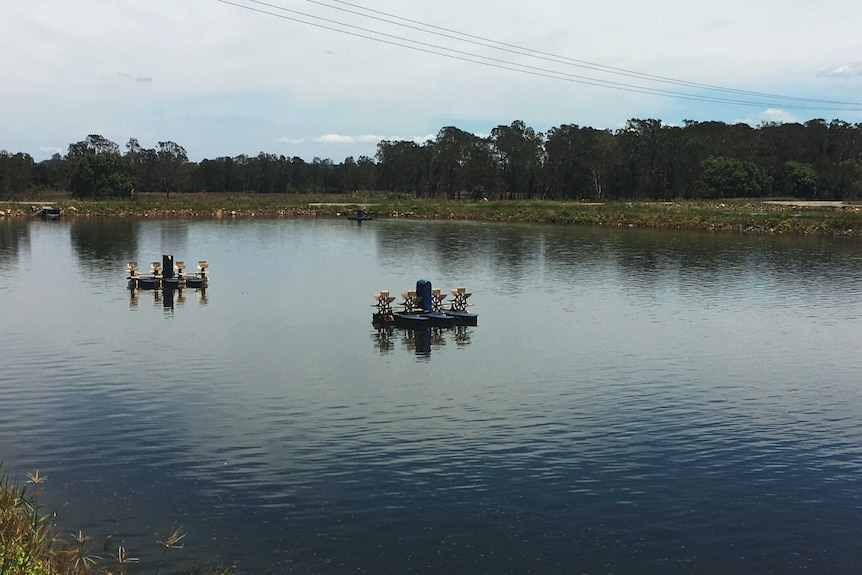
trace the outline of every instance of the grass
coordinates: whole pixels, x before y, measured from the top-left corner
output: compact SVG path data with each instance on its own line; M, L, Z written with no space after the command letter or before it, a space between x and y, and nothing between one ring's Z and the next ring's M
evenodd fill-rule
M44 195L27 202L0 202L0 209L19 215L31 214L31 206L50 205L61 208L68 216L226 218L269 217L338 217L359 206L381 217L439 218L490 221L666 228L775 234L780 233L834 235L862 237L862 204L845 204L839 207L799 204L795 205L772 203L759 199L724 200L684 200L669 202L591 202L528 200L486 201L425 199L405 194L377 192L358 192L344 195L246 194L199 193L195 194L175 194L168 198L163 194L141 194L134 199L118 200L77 200L63 194Z
M123 575L140 572L133 568L140 562L125 547L109 537L100 541L79 531L70 535L65 535L54 526L54 515L45 513L38 499L43 492L41 485L48 479L37 471L28 475L28 481L22 486L11 483L5 472L0 479L0 575ZM159 543L161 550L155 569L155 575L159 573L169 550L182 548L181 540L186 536L181 527L171 527ZM228 575L232 570L205 560L182 572L189 575Z

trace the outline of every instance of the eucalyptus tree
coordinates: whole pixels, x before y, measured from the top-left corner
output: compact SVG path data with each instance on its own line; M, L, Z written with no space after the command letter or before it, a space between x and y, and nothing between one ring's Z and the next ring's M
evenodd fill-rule
M295 192L292 183L294 168L291 158L279 154L277 163L274 167L275 171L274 180L275 178L274 191L280 193L288 193Z
M99 135L89 135L85 140L70 145L66 158L69 190L73 197L91 197L95 198L114 197L131 197L134 191L135 181L134 167L130 159L121 155L117 144Z
M613 136L610 131L564 124L548 131L545 141L547 185L550 197L557 199L603 199L605 195L605 178L608 171L614 144Z
M230 163L233 161L228 157L218 157L213 159L204 159L198 163L193 185L194 189L206 192L213 192L228 191L228 184L230 180Z
M338 191L338 186L336 180L336 172L334 164L330 158L322 159L315 156L310 167L311 181L311 192L316 193L332 193Z
M19 152L12 154L4 150L0 150L0 199L9 199L30 189L33 180L34 160L29 154Z
M385 140L378 143L376 156L378 164L379 184L385 189L398 192L414 194L418 197L427 196L430 189L430 177L431 156L433 148L429 146L423 146L411 141L389 141Z
M584 199L585 191L589 189L588 182L588 175L583 159L586 151L582 141L579 125L564 125L548 130L545 145L548 189L550 197L554 199Z
M677 171L682 183L680 195L685 198L692 198L696 193L695 184L700 175L702 163L707 157L714 156L719 157L732 156L729 126L723 122L711 121L701 122L685 119L683 127L683 146L677 153Z
M701 175L695 185L699 198L710 199L759 197L768 193L771 186L770 177L759 168L752 161L723 157L710 156L703 161Z
M806 128L802 124L796 123L777 123L771 122L761 124L757 131L757 146L753 160L762 168L766 170L776 181L777 190L782 194L784 168L787 161L797 161L809 163L811 159L805 153Z
M465 174L465 189L469 189L470 197L475 200L486 199L489 195L496 196L503 187L501 175L497 169L493 153L492 145L489 138L474 137L470 139L464 166Z
M431 177L432 195L441 195L449 199L460 198L463 192L471 189L475 186L474 174L470 174L469 165L474 158L475 152L479 138L473 134L448 125L441 129L434 140L428 144L432 152L431 165Z
M822 161L830 162L829 153L829 126L824 119L818 118L804 122L805 133L802 145L803 150L801 157L795 161L806 162L815 165L819 165Z
M862 191L862 124L816 118L800 124L763 123L756 128L740 123L686 121L682 127L664 125L656 119L631 119L617 132L564 124L542 135L518 120L495 128L487 139L451 126L443 127L434 139L422 144L410 141L380 141L375 157L348 158L340 165L318 158L312 162L261 152L256 156L219 157L191 163L184 147L166 140L150 150L132 137L122 157L116 144L96 133L69 146L67 154L36 163L26 154L3 153L0 162L0 197L21 189L61 187L65 184L74 195L102 197L156 191L171 193L190 190L241 192L341 192L376 188L429 197L600 199L644 198L657 200L678 197L737 195L741 193L796 195L803 197L857 198ZM723 176L729 185L715 186L710 184Z
M377 185L377 165L371 157L363 155L358 158L356 165L357 169L356 178L356 190L374 190Z
M289 185L289 162L284 156L280 156L270 153L261 152L255 157L249 157L246 168L248 172L249 190L258 193L278 193L287 192Z
M848 159L835 165L833 169L828 175L825 182L822 183L822 187L829 197L846 200L862 198L862 162L852 159Z
M290 161L290 175L291 189L298 192L302 192L310 190L313 182L313 175L311 170L311 166L298 156L293 156Z
M862 124L856 124L854 125L844 121L835 119L828 124L827 138L828 138L827 148L830 158L835 162L839 164L849 159L858 161L862 161Z
M786 161L784 167L784 172L782 176L784 193L793 197L801 197L810 200L814 200L817 196L818 188L817 175L811 164L802 162L792 161Z
M32 184L33 178L33 170L35 163L31 155L20 152L11 154L5 150L0 150L0 199L6 200L29 190Z
M130 138L126 145L126 156L131 162L134 167L136 185L135 190L138 192L148 192L157 191L158 186L157 179L157 154L155 149L149 149L142 147L136 138Z
M357 162L351 155L344 160L341 165L336 166L337 178L341 190L346 192L366 191L375 189L376 175L376 164L367 156L360 156Z
M71 160L84 156L108 153L119 155L120 152L118 144L98 134L91 134L81 141L76 143L70 144L68 149L67 158Z
M621 197L647 198L655 200L668 198L672 195L671 182L672 167L670 126L664 126L659 119L630 119L624 128L616 132L615 137L619 143L618 192Z
M505 188L501 198L517 198L530 199L544 195L541 173L545 157L543 134L536 132L521 121L516 119L510 126L500 125L492 130L490 138L492 152L502 176Z
M169 199L172 192L179 192L183 187L186 179L188 159L186 149L174 142L170 141L158 142L158 146L156 150L156 177L160 187Z
M44 189L59 189L64 185L65 161L60 153L54 153L51 158L42 161L35 164L32 171L32 185L37 188Z

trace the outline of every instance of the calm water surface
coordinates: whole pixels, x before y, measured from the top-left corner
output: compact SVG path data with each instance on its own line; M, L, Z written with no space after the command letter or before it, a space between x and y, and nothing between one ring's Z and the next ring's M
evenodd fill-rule
M183 221L95 220L33 221L0 220L0 351L0 460L12 478L37 469L47 476L45 500L63 529L115 536L152 568L161 529L179 523L188 533L185 547L168 555L174 571L209 556L236 563L241 573L859 573L862 569L862 377L862 243L846 240L698 234L574 227L379 220L360 226L340 220ZM405 292L421 277L445 291L466 284L480 316L478 327L422 333L374 330L370 322L374 292ZM125 287L125 263L158 261L165 252L189 264L209 260L211 288L167 300L147 291L133 296Z

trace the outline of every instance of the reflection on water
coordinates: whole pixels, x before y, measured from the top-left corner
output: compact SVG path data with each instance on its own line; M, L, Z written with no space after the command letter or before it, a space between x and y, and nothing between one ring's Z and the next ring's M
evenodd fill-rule
M143 274L139 271L137 261L130 261L127 265L127 285L130 292L130 307L137 307L137 297L139 291L152 291L154 304L161 304L165 310L173 310L177 305L182 306L185 302L187 290L197 294L199 303L206 304L206 288L208 284L208 263L203 260L198 262L196 273L186 273L186 264L182 261L176 261L172 254L163 254L161 262L155 261L150 264L150 270L149 274Z
M687 573L860 572L862 557L855 528L862 520L862 403L858 389L862 365L862 245L858 241L483 223L375 220L360 227L346 221L140 221L106 225L93 222L0 222L0 292L2 300L0 395L0 458L13 478L36 469L49 476L44 497L64 529L114 536L144 557L161 527L174 521L189 530L186 547L164 571L179 572L196 558L214 557L239 564L241 573L461 573L682 572ZM369 326L369 295L381 286L408 286L421 276L447 288L466 284L481 305L482 326L413 331ZM218 272L214 292L130 292L126 286L126 262L174 252L207 258Z
M470 345L473 328L461 325L455 325L451 327L438 327L428 326L418 329L400 328L390 325L377 326L371 337L375 349L382 354L391 353L399 348L407 351L414 352L417 357L424 358L430 358L433 351L438 351L450 343L460 347Z
M30 229L29 222L17 217L2 217L0 220L0 266L10 266L17 263L20 253L27 250L29 246L29 237Z
M127 260L134 259L134 255L137 251L140 228L140 221L134 218L103 218L70 218L68 221L71 244L74 248L81 266L87 273L111 265L118 260Z
M134 289L129 289L129 295L128 302L130 308L137 308L142 297L151 299L154 307L160 307L164 309L173 311L177 307L182 308L186 303L187 299L191 293L195 301L202 306L208 303L206 288L184 289L176 289L165 288L148 290Z

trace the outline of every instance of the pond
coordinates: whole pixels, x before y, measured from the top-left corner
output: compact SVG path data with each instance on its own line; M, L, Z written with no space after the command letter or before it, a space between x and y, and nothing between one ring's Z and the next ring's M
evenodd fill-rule
M44 501L61 529L120 540L152 572L165 528L183 526L185 547L168 551L166 566L178 571L203 558L216 558L243 573L363 573L860 572L862 559L856 528L862 523L862 291L862 243L852 240L539 225L378 219L360 225L344 220L166 220L81 218L56 221L0 220L0 302L2 306L0 444L3 471L24 483L28 471L46 475ZM445 292L466 285L479 325L419 333L371 326L373 293L411 290L421 277ZM210 288L171 294L126 289L126 263L136 260L143 270L169 253L192 269L199 259L209 262Z

